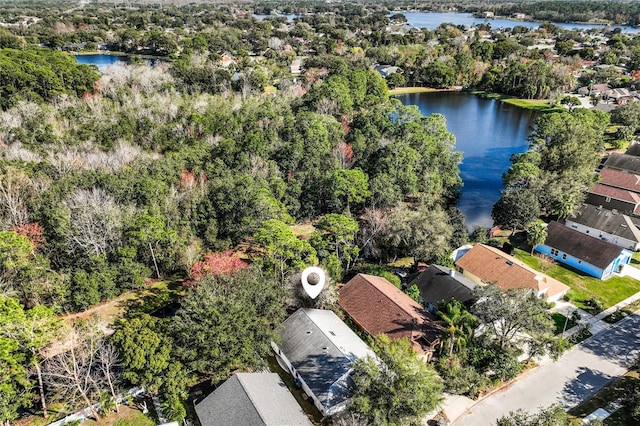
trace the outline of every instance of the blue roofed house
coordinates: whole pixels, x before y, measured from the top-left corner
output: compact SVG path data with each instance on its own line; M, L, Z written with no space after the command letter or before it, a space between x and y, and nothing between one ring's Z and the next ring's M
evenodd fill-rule
M301 308L284 321L278 329L280 336L278 343L272 342L271 344L278 358L295 378L299 380L303 390L312 400L323 416L331 416L345 409L353 394L355 384L352 379L353 365L357 360L369 356L375 359L375 354L333 311L305 308Z
M548 226L548 235L545 243L536 246L535 251L542 253L555 259L560 262L572 267L587 274L603 280L609 278L624 265L630 263L632 252L615 245L590 236L552 221Z

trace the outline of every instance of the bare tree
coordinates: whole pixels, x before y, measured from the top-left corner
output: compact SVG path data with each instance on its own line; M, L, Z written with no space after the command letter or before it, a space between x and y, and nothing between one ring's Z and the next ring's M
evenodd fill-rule
M121 221L122 211L113 198L103 190L99 188L92 188L91 190L77 189L64 201L69 210L71 231L69 237L69 242L72 252L82 252L92 255L105 254L118 244L122 231Z
M12 226L24 224L28 223L29 217L27 207L27 201L32 191L32 184L31 180L23 171L9 167L0 177L0 212L5 225Z
M116 373L116 369L119 364L119 355L114 345L105 341L103 338L99 343L97 350L97 356L99 363L98 365L103 377L107 384L114 401L116 412L119 412L119 406L117 400L117 395L115 389L117 383L118 377Z
M379 257L380 253L380 250L375 241L384 234L389 226L389 213L382 210L371 208L366 208L360 218L361 222L360 231L358 237L358 245L362 248L364 256L373 257Z
M92 338L84 339L76 332L76 343L68 351L56 355L46 361L43 376L48 387L61 397L68 401L77 402L81 401L87 406L95 420L100 420L100 415L94 405L93 400L99 394L101 377L99 362L96 358L96 340Z

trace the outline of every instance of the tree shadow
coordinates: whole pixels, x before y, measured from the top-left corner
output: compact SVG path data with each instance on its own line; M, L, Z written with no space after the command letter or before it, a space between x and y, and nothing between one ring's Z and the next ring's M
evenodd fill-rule
M614 378L614 377L599 371L591 369L587 367L578 367L578 376L573 380L567 383L562 390L562 398L566 409L575 406L596 393L600 389Z
M637 361L640 356L640 315L636 312L624 320L620 321L609 329L587 340L581 344L581 349L602 358L615 363L625 368L631 368Z

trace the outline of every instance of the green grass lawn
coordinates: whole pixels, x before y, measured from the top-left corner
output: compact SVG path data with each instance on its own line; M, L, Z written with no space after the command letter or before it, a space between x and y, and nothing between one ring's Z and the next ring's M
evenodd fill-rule
M558 335L565 331L570 329L577 325L576 322L571 319L567 319L567 317L557 312L552 314L552 318L554 322L555 328L555 334Z
M389 91L389 95L407 94L414 93L418 93L435 92L440 90L438 89L431 88L425 87L399 87L401 88L390 89Z
M640 291L640 281L627 277L619 277L615 276L607 280L603 281L596 278L585 275L575 270L562 266L558 263L546 261L536 256L532 256L527 252L520 249L515 249L513 255L535 269L546 274L571 287L569 294L572 299L572 303L581 308L587 310L591 308L586 302L594 297L599 299L603 305L604 309L608 308Z
M563 107L557 106L551 106L548 100L535 100L525 99L507 98L503 98L502 101L509 104L524 108L546 113L549 112L563 112L567 110Z

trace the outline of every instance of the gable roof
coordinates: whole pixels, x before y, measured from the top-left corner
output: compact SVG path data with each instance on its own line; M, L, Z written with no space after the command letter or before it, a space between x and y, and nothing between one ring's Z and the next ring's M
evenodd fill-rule
M438 265L430 265L427 269L416 276L408 285L417 285L424 301L436 306L441 302L448 303L451 299L455 299L465 304L470 304L473 300L473 290L476 284L461 274L450 268Z
M588 204L583 204L581 208L573 213L567 220L579 224L592 228L597 229L608 234L621 237L631 241L640 242L640 220L620 213L615 212Z
M311 423L280 378L277 373L238 373L226 381L212 393L195 405L196 412L202 426L260 425L269 426L290 425L311 426Z
M603 168L600 173L600 183L606 185L626 189L635 192L640 192L640 173L637 174L633 172L620 170L609 168Z
M544 244L556 249L597 267L604 270L617 257L618 257L623 249L615 245L590 236L569 228L556 222L551 222L548 226L548 236Z
M358 359L368 356L376 357L372 350L345 324L332 311L306 308L301 308L284 321L279 328L281 338L280 349L323 406L328 408L345 401L352 395L352 388L353 384L349 376L354 362Z
M419 352L424 352L430 349L421 346L419 340L424 339L426 344L430 347L438 341L441 333L439 328L434 322L438 319L427 311L418 303L388 281L381 277L363 274L358 274L339 290L339 303L348 315L364 330L371 335L385 334L393 339L408 338Z
M636 142L632 142L629 146L625 154L629 155L638 156L640 155L640 143Z
M457 266L481 279L488 284L494 284L504 290L523 288L530 288L539 293L546 289L546 296L550 297L566 291L569 287L554 279L534 269L515 258L494 247L481 244L477 244L456 262Z
M590 193L623 201L631 204L635 206L633 210L634 212L638 211L640 203L640 194L627 190L605 185L598 183L588 192Z
M609 156L605 163L603 167L616 168L614 169L626 170L632 172L640 173L640 157L633 155L618 153L614 153Z

